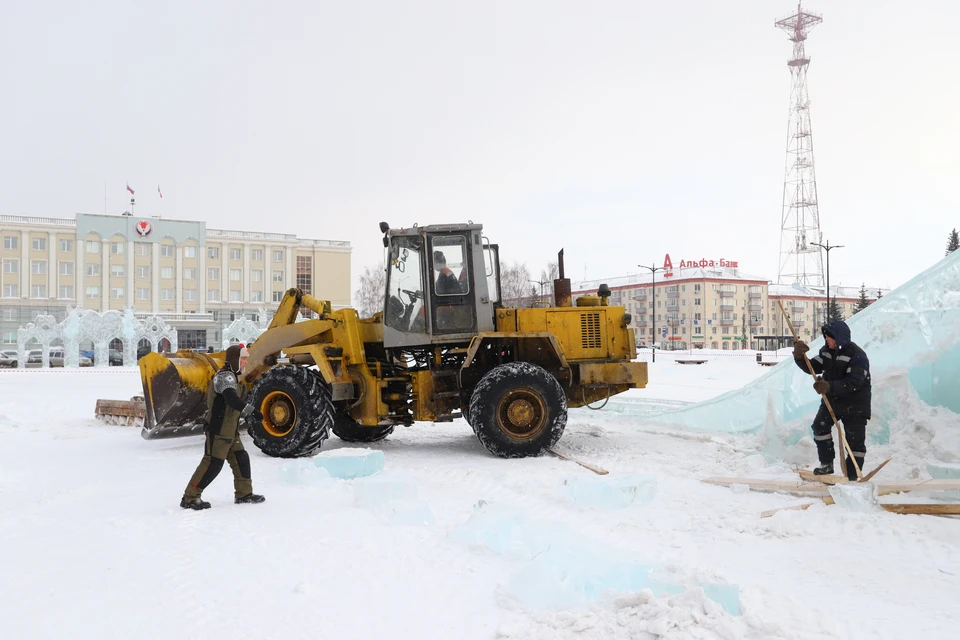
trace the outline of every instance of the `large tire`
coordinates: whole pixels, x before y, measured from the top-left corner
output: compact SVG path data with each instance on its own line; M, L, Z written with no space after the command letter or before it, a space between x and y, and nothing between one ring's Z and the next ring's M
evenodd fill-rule
M316 451L327 437L334 420L334 408L329 389L322 379L309 369L295 365L282 365L268 370L255 384L248 399L264 416L263 422L255 423L248 421L248 432L256 446L264 453L273 457L291 458L310 455Z
M472 425L481 444L496 457L515 458L542 455L560 439L566 424L568 408L564 392L556 378L539 366L525 362L514 362L501 365L486 373L473 391L469 409Z
M333 424L332 429L337 437L346 442L352 442L369 443L381 441L394 431L394 425L372 427L360 425L350 417L346 415L336 414Z

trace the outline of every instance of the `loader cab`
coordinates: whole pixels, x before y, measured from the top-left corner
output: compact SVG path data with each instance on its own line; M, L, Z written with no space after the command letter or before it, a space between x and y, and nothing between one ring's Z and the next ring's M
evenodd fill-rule
M483 238L481 224L435 225L405 229L388 229L385 233L388 257L384 318L384 346L389 347L421 346L469 341L477 332L494 330L494 309L499 303L499 276L497 248Z

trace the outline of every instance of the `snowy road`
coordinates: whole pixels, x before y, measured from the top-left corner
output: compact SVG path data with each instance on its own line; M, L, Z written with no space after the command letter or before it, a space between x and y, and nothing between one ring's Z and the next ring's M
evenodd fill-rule
M596 638L665 637L782 638L955 638L960 610L960 521L946 518L850 513L826 506L759 519L761 510L805 502L796 497L735 491L698 482L709 475L791 475L786 464L770 466L755 451L754 437L645 431L640 417L582 410L573 412L559 448L617 474L646 473L656 476L658 490L651 503L606 511L570 502L561 491L563 480L593 474L556 458L501 460L489 457L463 422L400 429L383 444L386 478L412 477L437 519L429 527L389 524L371 510L355 506L350 480L296 486L283 480L286 462L251 451L255 488L268 497L262 506L234 506L228 469L204 494L215 506L207 512L182 512L176 504L202 452L201 438L146 442L134 429L102 425L91 418L96 397L125 399L139 390L135 371L0 372L0 638ZM568 528L587 544L656 566L688 585L714 581L740 585L743 614L735 618L698 599L696 589L674 599L633 596L568 612L530 606L509 582L526 561L451 540L449 534L462 529L479 499L519 508L530 522ZM748 358L717 358L703 366L680 366L659 356L648 389L630 395L662 402L699 401L734 388L763 372ZM324 448L343 446L334 436Z

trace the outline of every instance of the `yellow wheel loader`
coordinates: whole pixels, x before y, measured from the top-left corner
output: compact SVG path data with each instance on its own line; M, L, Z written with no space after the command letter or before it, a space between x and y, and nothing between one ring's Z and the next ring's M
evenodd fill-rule
M541 456L561 438L569 409L607 400L610 396L647 385L647 364L637 362L631 318L623 307L607 305L610 289L602 284L597 294L571 299L569 281L563 277L563 251L560 255L560 278L555 281L555 307L511 308L502 304L498 248L484 237L480 224L454 224L394 229L380 223L388 258L383 312L361 319L354 309L331 310L330 304L295 288L287 291L268 329L250 345L241 381L249 390L245 398L262 412L264 421L246 426L258 449L271 456L294 457L313 454L331 432L347 442L375 442L388 436L397 425L409 426L415 422L444 422L463 417L486 449L499 457ZM148 439L196 433L203 429L207 385L223 361L223 354L202 354L183 350L170 357L150 353L140 360L145 405L143 435ZM305 309L312 318L296 322Z

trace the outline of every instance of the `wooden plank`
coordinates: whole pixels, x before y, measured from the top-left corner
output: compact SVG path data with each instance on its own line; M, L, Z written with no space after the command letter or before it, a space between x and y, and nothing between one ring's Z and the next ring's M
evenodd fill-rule
M827 495L829 487L821 482L807 482L799 480L758 479L723 477L712 477L701 480L705 483L728 487L734 484L744 484L749 486L751 490L763 492L773 492L794 493L802 495ZM960 490L960 478L949 480L909 480L896 483L882 484L877 485L879 494L886 494L916 491L939 491Z
M882 462L879 466L861 478L859 482L867 482L871 480L878 472L892 460L892 457L888 457L887 459Z
M887 511L902 514L943 515L960 515L960 504L881 504L880 506Z
M815 475L812 470L800 469L796 471L802 479L811 482L820 482L824 484L831 485L839 484L848 482L848 479L839 475Z
M581 461L560 453L552 449L548 449L549 453L563 460L573 462L584 468L589 470L599 475L606 475L610 472L604 469Z

